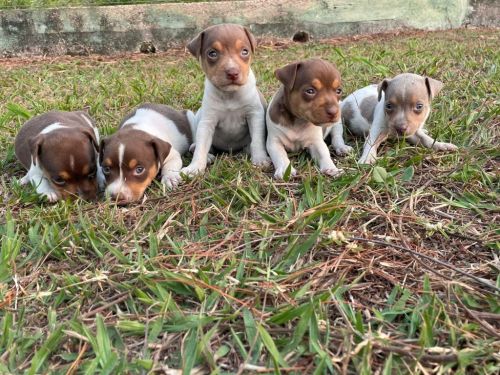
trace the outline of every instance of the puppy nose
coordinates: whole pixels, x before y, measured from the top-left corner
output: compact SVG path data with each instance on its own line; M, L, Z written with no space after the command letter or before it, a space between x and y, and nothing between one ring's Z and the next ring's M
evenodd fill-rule
M400 126L396 127L396 131L399 135L403 135L405 134L408 127L405 125Z
M239 76L239 71L235 68L231 68L229 69L225 70L227 78L233 81L237 80Z
M336 107L330 107L326 109L326 112L328 116L332 118L336 116L338 112L338 108Z

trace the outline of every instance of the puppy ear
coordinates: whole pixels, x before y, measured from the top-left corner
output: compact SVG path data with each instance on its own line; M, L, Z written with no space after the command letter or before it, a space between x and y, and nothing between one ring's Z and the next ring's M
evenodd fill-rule
M256 40L254 36L249 29L250 28L244 27L243 27L251 46L251 52L254 53L257 46L257 44Z
M429 77L425 77L425 85L426 85L430 100L431 99L433 99L441 90L444 84L442 82Z
M201 50L203 42L203 40L205 32L204 31L200 33L197 36L189 42L186 46L190 53L197 58L199 58L202 52Z
M385 92L390 82L390 79L384 79L378 86L378 101L382 100L381 99L382 93L383 90L385 94Z
M91 142L96 152L99 152L99 145L97 141L95 133L93 130L94 129L86 128L83 130L84 134L86 134Z
M35 137L31 139L30 138L29 145L30 149L32 158L33 165L37 165L38 161L39 158L42 152L42 145L45 138L44 134L40 134Z
M99 147L99 164L102 164L103 160L104 150L106 146L106 144L108 140L108 138L104 138L102 139L101 139Z
M276 78L282 83L285 87L289 91L293 89L296 78L297 72L300 67L301 63L293 63L281 68L276 70L275 73Z
M171 144L160 139L156 138L155 138L151 140L151 144L154 150L157 161L161 167L169 154L171 149Z

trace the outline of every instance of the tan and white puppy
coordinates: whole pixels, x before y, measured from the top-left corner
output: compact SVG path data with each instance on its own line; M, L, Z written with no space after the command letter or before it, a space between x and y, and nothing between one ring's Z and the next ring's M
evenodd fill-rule
M46 197L51 203L61 199L80 197L89 200L95 199L98 188L98 167L97 160L99 133L92 118L84 111L67 112L57 111L52 111L32 118L24 124L17 135L15 141L15 152L17 157L28 172L20 181L23 185L31 182L36 188L37 193Z
M443 86L442 82L431 78L409 73L403 73L391 79L385 79L378 85L371 85L356 91L347 97L342 103L342 116L345 123L353 134L366 137L362 155L357 163L364 164L373 164L376 160L378 146L389 137L404 137L412 144L416 145L420 144L427 148L439 151L454 151L458 148L453 144L436 141L425 132L424 125L430 113L432 99L439 93Z
M187 175L194 175L202 172L206 169L208 155L211 147L222 151L231 152L249 149L252 163L259 166L268 165L270 161L265 151L265 100L257 89L255 76L250 67L251 59L256 47L256 42L254 37L247 28L233 24L222 24L209 27L203 31L186 46L191 54L198 58L205 75L205 88L201 108L196 114L197 133L194 154L190 165L181 170Z
M332 134L334 144L338 135L337 130L340 124L340 136L342 136L342 125L340 121L341 110L339 102L342 91L340 74L333 64L321 59L311 59L291 64L275 71L275 75L282 85L271 101L267 112L266 119L268 133L267 142L267 149L275 168L274 178L282 179L290 163L287 151L295 152L306 148L318 164L321 172L332 177L340 175L343 171L337 168L331 158L328 147L324 141L324 133L334 124L335 130ZM296 176L296 170L292 167L290 176Z
M161 181L167 188L175 188L181 180L180 173L182 166L181 155L185 153L193 140L194 126L194 114L189 111L179 111L165 105L145 103L137 108L123 119L117 132L101 141L99 159L103 173L106 179L106 195L120 203L127 203L140 199L154 178L161 172Z

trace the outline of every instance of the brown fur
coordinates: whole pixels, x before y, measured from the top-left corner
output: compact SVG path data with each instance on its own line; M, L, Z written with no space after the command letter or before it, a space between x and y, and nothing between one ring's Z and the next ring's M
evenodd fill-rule
M93 123L93 121L86 112L81 111L75 112L62 112L52 111L33 118L23 125L15 140L15 154L26 169L30 168L32 159L43 171L52 187L57 191L62 199L73 198L79 196L85 199L95 199L97 192L97 181L95 177L97 165L96 159L97 143L93 130L81 116L82 114ZM56 129L46 134L40 134L46 127L55 123L59 123L66 128ZM64 184L60 185L53 181L64 179Z
M273 102L270 114L272 121L285 125L296 124L298 119L318 125L335 122L340 118L340 108L339 103L340 95L337 91L341 85L340 74L333 64L321 59L311 59L288 65L275 71L275 75L283 85ZM309 95L306 91L311 88L315 91L314 95Z
M247 81L252 54L255 51L256 43L255 39L248 29L242 26L234 24L222 24L209 27L203 31L188 44L187 48L194 56L200 59L202 68L209 80L217 87L221 89L233 90L238 86L244 85ZM211 58L208 54L210 51L214 51L218 54L215 58ZM232 73L239 77L235 80L229 78ZM242 53L243 49L249 50L245 57Z

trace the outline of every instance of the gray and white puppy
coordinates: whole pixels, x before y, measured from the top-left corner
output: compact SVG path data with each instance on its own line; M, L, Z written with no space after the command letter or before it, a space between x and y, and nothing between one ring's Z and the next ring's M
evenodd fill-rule
M98 189L98 183L102 185L103 179L97 164L99 133L92 118L84 111L67 112L53 111L34 117L24 124L17 135L15 141L15 152L17 157L28 172L21 180L21 184L32 183L36 188L37 193L47 198L51 203L61 199L80 197L86 199L95 199Z
M252 163L259 166L268 165L270 161L265 149L265 100L257 89L255 76L250 68L251 58L256 46L256 42L254 37L247 28L233 24L222 24L209 27L203 31L187 45L187 49L198 59L205 74L205 87L201 108L196 114L196 124L195 149L191 164L180 171L188 175L194 175L202 172L206 169L210 147L220 150L230 152L249 149Z
M458 149L454 144L439 142L435 140L427 134L424 125L430 113L432 99L439 93L443 86L442 82L431 78L409 73L403 73L391 79L385 79L378 85L371 85L356 91L348 96L341 104L343 121L353 134L366 137L362 155L358 162L360 164L374 164L377 157L377 147L389 137L405 137L408 142L415 145L419 144L437 151L454 151Z

